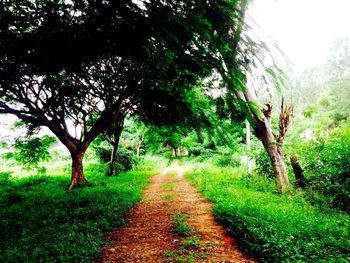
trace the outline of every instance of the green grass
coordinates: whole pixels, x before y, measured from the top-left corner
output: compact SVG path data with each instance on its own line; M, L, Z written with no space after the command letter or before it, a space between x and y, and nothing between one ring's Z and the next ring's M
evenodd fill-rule
M165 194L161 197L164 199L169 200L174 199L175 195L173 194Z
M180 235L179 245L176 249L172 250L167 250L162 253L164 257L166 262L184 262L189 263L193 262L198 262L198 260L202 260L207 258L209 254L208 250L209 244L203 244L200 240L202 236L194 235L185 237Z
M307 203L300 193L281 195L271 192L271 182L248 179L237 169L220 169L207 166L193 168L186 176L206 197L214 203L214 214L217 220L223 224L245 252L262 262L350 262L350 217L345 214L335 212L325 213Z
M164 183L162 186L164 190L169 190L170 191L174 190L175 185L173 184L175 183Z
M69 176L30 177L6 180L6 174L2 174L0 189L0 262L90 262L92 257L96 256L105 242L102 237L114 228L123 226L125 222L125 215L134 204L141 199L141 191L146 185L151 174L155 173L150 165L146 171L133 171L121 174L117 177L104 177L104 165L97 165L87 164L85 171L90 183L85 187L75 189L71 191L65 191L69 181Z
M187 224L187 220L190 218L188 214L180 212L176 212L173 216L173 220L170 222L174 225L173 229L173 233L177 234L180 236L190 236L193 232L194 231L193 227L192 227Z

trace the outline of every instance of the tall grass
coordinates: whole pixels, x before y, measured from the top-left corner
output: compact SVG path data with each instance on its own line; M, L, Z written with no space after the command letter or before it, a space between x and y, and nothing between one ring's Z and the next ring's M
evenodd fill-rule
M348 215L336 212L325 213L307 203L302 195L297 192L293 194L281 195L273 192L273 183L262 179L247 178L239 169L221 169L206 165L192 167L186 176L206 197L214 203L214 214L217 220L222 223L244 251L262 262L350 262L350 219Z

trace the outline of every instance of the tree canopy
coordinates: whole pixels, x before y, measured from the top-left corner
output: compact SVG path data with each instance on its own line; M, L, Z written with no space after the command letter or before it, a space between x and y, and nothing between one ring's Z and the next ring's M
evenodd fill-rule
M10 113L27 122L31 123L33 127L47 126L70 151L73 161L72 182L71 187L84 180L81 161L89 144L124 111L131 108L146 119L156 119L161 115L151 116L156 112L164 112L163 116L174 116L173 121L193 114L189 94L205 77L209 77L213 70L222 69L223 62L218 51L235 54L224 62L232 69L238 69L238 43L246 1L156 1L135 3L131 1L46 1L35 2L28 0L19 2L5 1L0 6L2 14L0 24L1 28L0 55L0 113ZM158 118L159 123L165 122Z

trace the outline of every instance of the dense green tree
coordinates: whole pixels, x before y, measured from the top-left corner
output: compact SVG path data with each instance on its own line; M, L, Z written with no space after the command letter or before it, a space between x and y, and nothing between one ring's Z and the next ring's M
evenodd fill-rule
M82 161L85 151L94 139L106 128L117 119L124 107L129 107L130 103L137 109L144 108L163 109L162 100L170 101L179 112L185 114L191 111L189 107L180 107L178 103L186 104L186 94L200 78L210 73L209 56L204 57L194 45L199 35L204 35L209 26L202 10L217 5L216 0L207 4L195 1L186 3L179 1L155 1L144 3L146 7L139 6L130 1L57 1L47 1L35 2L27 0L20 3L8 1L1 3L1 49L0 80L0 113L10 113L35 126L47 126L70 151L72 158L72 179L70 188L86 180L83 173ZM91 121L91 115L98 117Z
M128 1L121 1L117 3L98 1L81 2L43 1L39 2L27 1L16 2L6 1L1 4L1 24L0 107L0 113L10 113L35 126L47 126L70 151L72 158L72 179L70 188L86 180L83 174L82 159L87 148L97 135L118 117L124 100L130 96L125 90L138 89L133 87L138 80L129 78L133 75L126 73L136 67L129 57L136 54L145 42L145 36L142 32L141 26L133 28L141 19L140 12L135 5ZM94 122L89 121L92 114L99 115Z

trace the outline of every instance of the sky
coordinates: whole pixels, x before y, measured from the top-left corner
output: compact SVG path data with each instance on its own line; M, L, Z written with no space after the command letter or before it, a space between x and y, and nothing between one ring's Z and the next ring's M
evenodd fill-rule
M335 38L340 37L346 37L350 38L350 0L255 0L248 10L248 17L253 20L253 29L259 31L259 35L263 32L268 37L276 41L280 49L284 52L294 65L294 71L300 72L307 68L319 65L325 62L327 58L329 50Z

